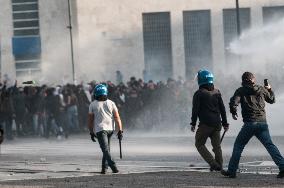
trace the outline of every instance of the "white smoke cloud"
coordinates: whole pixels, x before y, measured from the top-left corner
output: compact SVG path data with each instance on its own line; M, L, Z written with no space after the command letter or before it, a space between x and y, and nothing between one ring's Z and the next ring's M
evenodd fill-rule
M229 47L230 51L235 54L242 56L248 56L252 58L252 63L266 62L272 65L279 64L283 64L284 60L284 18L279 20L260 27L254 27L249 30L243 32L240 38L232 42Z
M274 86L278 81L278 87L273 87L273 89L277 91L276 94L277 103L272 105L267 105L267 110L268 123L272 125L270 126L272 135L283 135L283 116L281 112L283 111L284 97L282 89L281 91L283 74L284 66L284 18L272 21L262 26L254 27L248 30L243 32L240 38L232 41L229 47L230 52L239 56L242 70L238 70L238 68L233 68L234 72L251 71L257 74L261 74L266 77L274 79L269 82ZM228 134L235 135L238 131L242 123L240 119L236 122L230 118L231 125L231 132ZM262 80L258 78L260 85Z

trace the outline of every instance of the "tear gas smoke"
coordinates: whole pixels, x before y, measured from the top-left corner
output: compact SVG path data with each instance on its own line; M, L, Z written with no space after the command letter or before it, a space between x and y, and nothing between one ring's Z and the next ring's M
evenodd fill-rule
M271 133L274 135L283 135L283 116L280 114L283 110L284 99L283 90L284 52L284 18L272 21L262 26L254 27L243 32L239 39L232 41L229 47L230 52L238 56L239 57L240 66L233 66L229 69L239 73L234 76L240 81L240 75L245 71L250 71L256 74L258 84L263 85L263 79L268 78L271 85L276 93L276 104L266 106L268 123L271 124ZM225 90L227 101L231 95L232 96L234 91L227 91L228 89L231 90L240 86L240 83L236 82L230 86L221 89ZM239 119L237 123L231 119L233 126L231 126L231 134L233 134L240 129L242 123Z
M228 104L229 97L233 95L234 90L240 86L240 82L241 74L245 71L250 71L256 73L259 84L263 84L263 79L268 78L272 86L277 90L277 94L281 92L284 66L284 34L284 18L259 27L255 27L243 32L240 38L232 41L229 47L230 52L238 56L237 63L230 63L224 72L215 72L216 80L216 84L222 91L225 103ZM102 28L94 33L90 33L96 25L102 21L99 17L94 20L94 17L90 17L94 11L86 6L81 5L78 9L80 15L79 36L79 49L80 54L76 65L77 71L77 77L79 81L83 80L88 81L98 78L102 80L114 80L114 76L110 77L110 73L121 68L126 70L134 75L141 75L143 68L135 66L135 62L143 61L143 57L136 56L129 49L129 53L120 53L120 47L127 43L128 47L134 47L134 43L139 39L138 34L140 34L137 25L130 29L128 25L114 26L112 30L116 29L121 32L116 36L112 36L106 32L109 28ZM70 50L68 34L62 38L62 33L69 33L66 27L68 24L67 15L55 14L51 10L55 10L57 6L49 7L49 14L45 12L48 16L45 21L49 22L48 28L42 28L49 31L44 38L45 50L49 54L43 57L43 74L38 79L40 84L44 83L53 84L65 84L71 81L70 70L66 67L71 67L70 59L66 57ZM281 112L281 106L275 105L275 107L268 107L268 113L269 119L273 118L272 123L275 123L272 133L279 133L281 121L281 114L276 116L277 112ZM173 125L165 121L162 128L166 131L173 126L177 127L180 125ZM183 115L184 122L190 122L190 113ZM232 127L230 133L235 135L236 131L241 126ZM138 116L138 125L143 126L143 120ZM62 19L56 24L52 24L53 19ZM191 95L196 88L196 83L192 83L193 87ZM67 12L67 5L61 12ZM108 65L110 64L116 64L116 68ZM241 125L241 119L235 124ZM141 47L139 42L137 49ZM277 102L282 104L283 100ZM123 52L127 51L124 48ZM277 121L274 121L276 117Z
M283 54L284 48L284 18L278 21L270 23L261 27L255 27L251 29L246 31L241 35L240 39L236 40L231 43L229 48L231 52L237 55L251 57L251 63L260 66L264 63L270 66L281 66L282 70L284 67L284 52ZM267 71L263 70L261 71L265 73Z

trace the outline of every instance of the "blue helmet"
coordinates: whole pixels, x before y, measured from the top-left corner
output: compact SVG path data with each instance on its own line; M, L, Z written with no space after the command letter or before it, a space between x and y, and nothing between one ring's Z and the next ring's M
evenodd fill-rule
M95 97L102 96L107 96L108 94L107 86L103 84L100 84L96 86L94 90L94 95Z
M199 86L207 84L213 84L214 77L212 73L210 71L206 70L200 70L199 72L198 70L198 74L197 76L198 80L198 84Z

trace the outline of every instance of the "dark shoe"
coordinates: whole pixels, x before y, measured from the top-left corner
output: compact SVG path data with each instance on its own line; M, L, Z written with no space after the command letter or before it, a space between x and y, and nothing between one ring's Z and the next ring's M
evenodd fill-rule
M112 166L111 168L113 173L118 173L119 171L116 166Z
M224 176L228 177L229 178L236 178L236 173L231 173L227 171L223 170L221 170L221 174Z
M104 168L101 170L101 174L106 174L107 170L108 169Z
M281 170L277 176L277 178L283 178L284 176L284 170L282 170L282 172Z
M213 171L220 171L223 169L218 165L211 165L210 169L211 173Z

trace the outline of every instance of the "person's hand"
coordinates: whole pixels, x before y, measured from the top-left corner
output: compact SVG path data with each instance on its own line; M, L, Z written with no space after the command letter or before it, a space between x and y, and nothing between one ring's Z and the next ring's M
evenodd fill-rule
M90 133L91 139L93 142L96 142L96 139L94 138L97 138L96 134L93 132Z
M235 120L237 120L238 116L237 114L232 114L232 118Z
M195 130L196 124L191 122L190 124L191 126L191 131L194 132L195 132Z
M117 134L117 138L120 140L122 140L123 136L123 131L121 130L119 130Z
M229 124L225 126L223 126L225 132L227 132L229 129Z
M195 128L197 127L192 125L191 127L191 131L194 132L195 132Z
M268 91L271 90L271 85L269 84L266 86L264 86L266 90L267 89Z
M222 123L222 125L224 129L224 130L226 133L229 129L229 123Z

